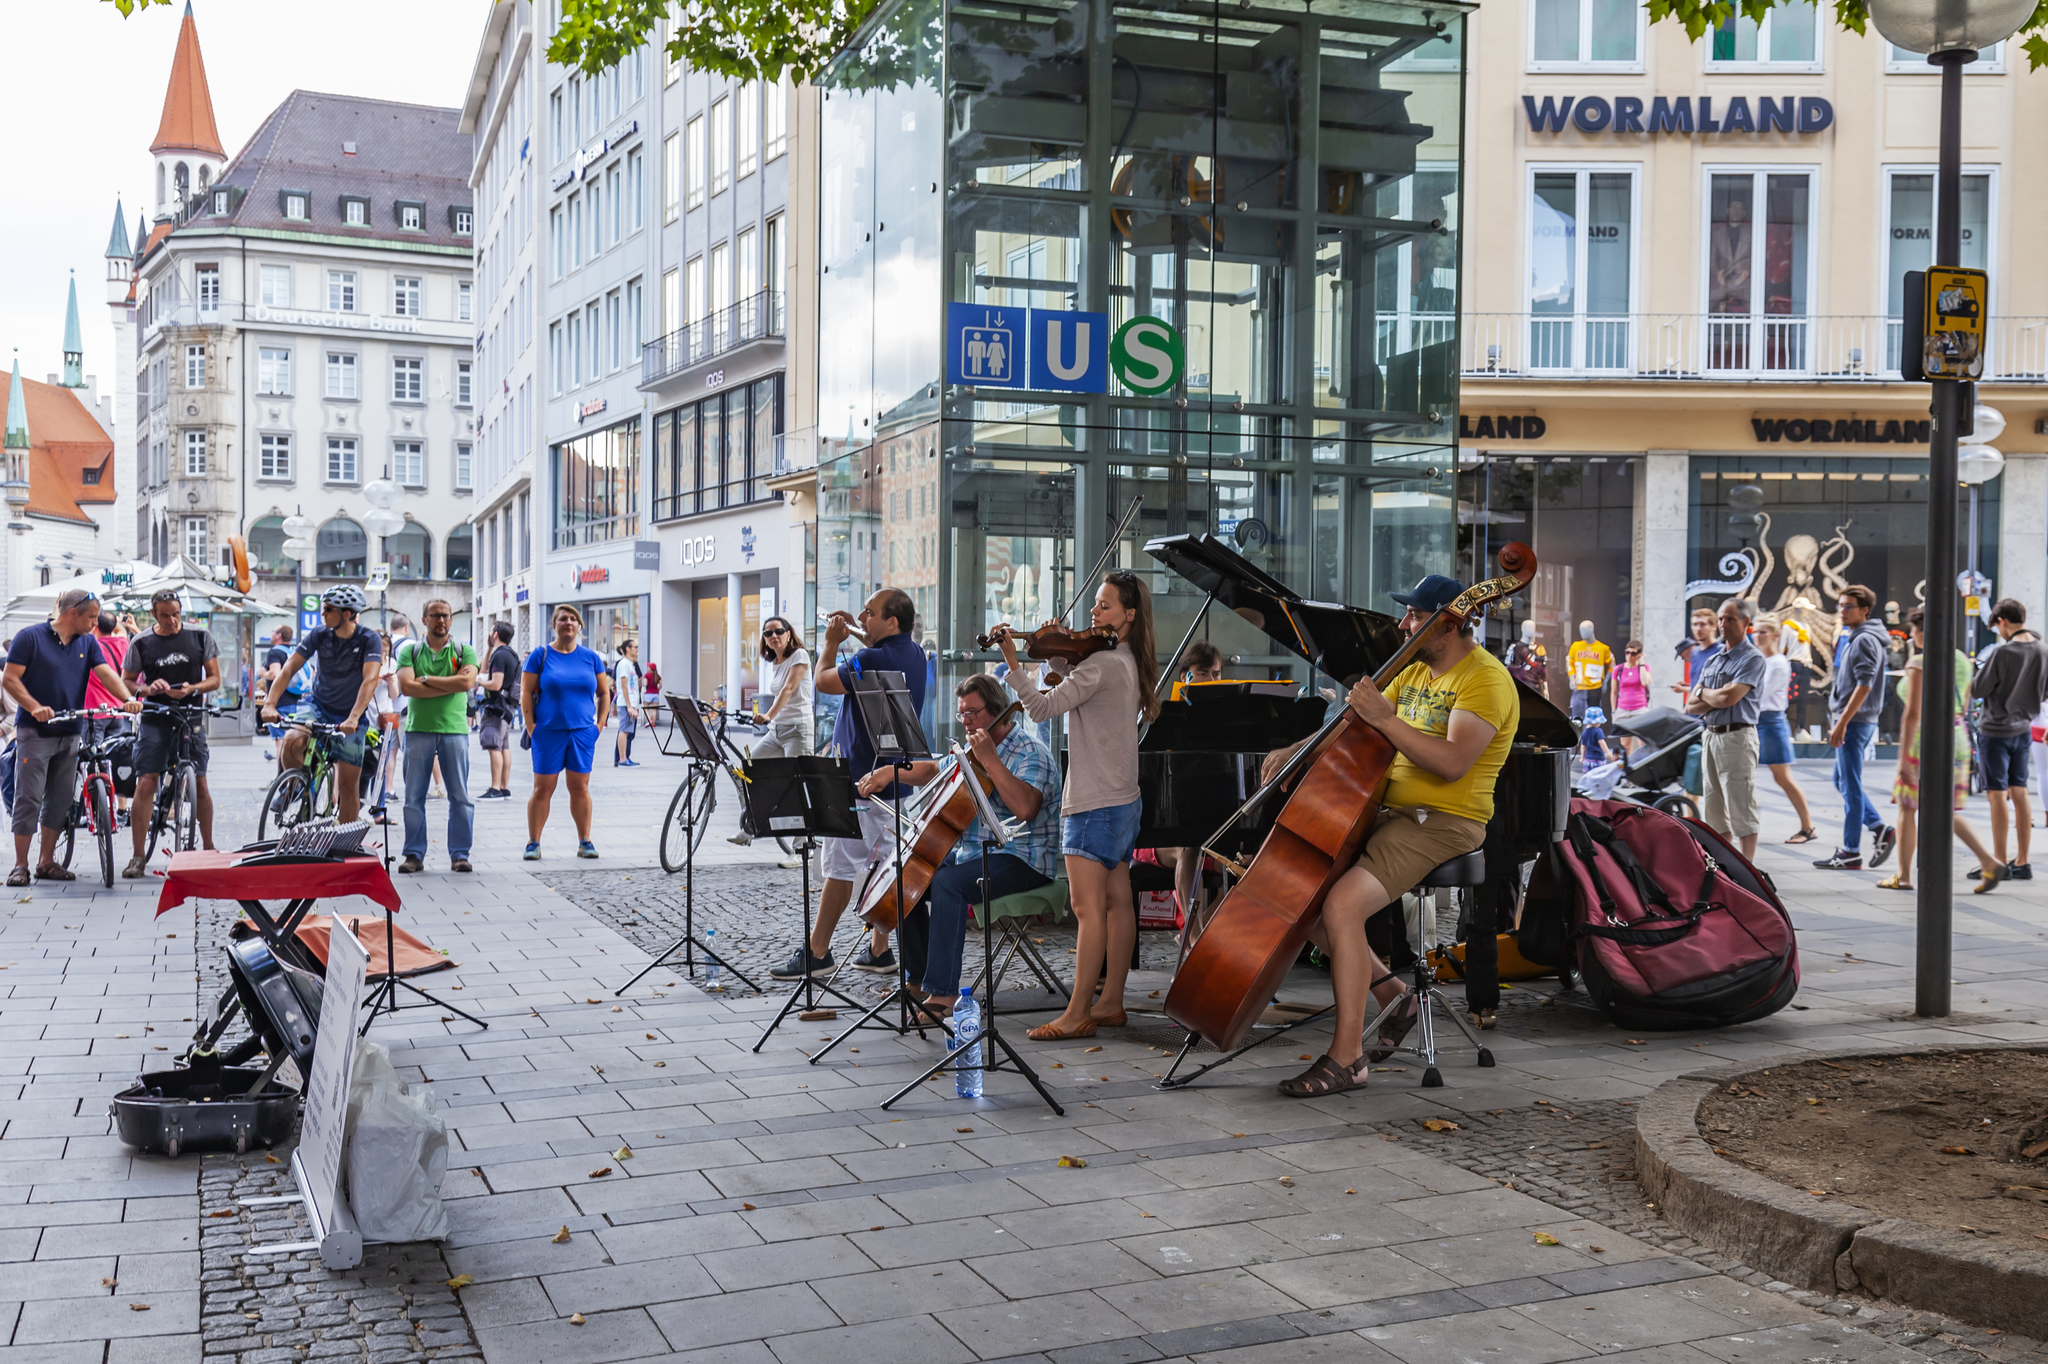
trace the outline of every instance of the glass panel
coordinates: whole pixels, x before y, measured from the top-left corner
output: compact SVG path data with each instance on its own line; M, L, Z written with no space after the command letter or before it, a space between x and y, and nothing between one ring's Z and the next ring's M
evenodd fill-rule
M1771 175L1767 177L1767 215L1764 244L1763 312L1777 315L1803 315L1806 311L1808 259L1808 178L1804 175ZM1969 199L1965 194L1966 213Z
M1932 260L1934 216L1934 175L1917 173L1891 175L1887 277L1887 316L1899 317L1903 306L1903 277L1907 273L1926 269Z
M1966 268L1986 269L1989 238L1990 177L1985 175L1966 175L1961 177L1960 213L1961 217L1961 242L1960 265Z
M1754 175L1715 175L1710 178L1710 195L1708 311L1713 314L1748 314L1751 306L1752 261L1755 231L1753 217Z
M1631 173L1594 173L1588 175L1588 236L1586 267L1587 291L1586 311L1590 315L1623 315L1632 311L1633 195Z
M723 493L726 438L723 398L714 398L702 404L700 411L703 424L700 491L697 501L697 511L712 510L724 505Z
M675 412L657 414L654 424L654 438L652 451L654 516L657 521L674 516L674 497L676 483L674 461L674 442Z
M1640 14L1634 0L1589 0L1591 8L1591 60L1608 62L1633 62L1637 60L1637 44Z
M1758 29L1755 21L1743 15L1734 15L1722 21L1714 30L1711 60L1752 62L1757 59Z
M1814 62L1817 58L1817 8L1811 1L1792 0L1771 11L1769 18L1769 60L1776 62Z
M1572 313L1576 307L1577 231L1577 174L1569 172L1540 172L1535 175L1531 216L1529 305L1535 313Z
M1539 62L1574 62L1580 59L1580 14L1583 0L1534 0L1532 11L1532 58Z

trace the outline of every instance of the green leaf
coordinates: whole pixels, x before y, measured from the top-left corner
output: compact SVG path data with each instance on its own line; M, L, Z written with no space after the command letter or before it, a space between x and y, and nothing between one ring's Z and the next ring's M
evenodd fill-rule
M111 3L124 18L131 17L139 10L153 5L168 6L172 0L103 0L104 3Z
M823 5L795 6L787 0L693 0L676 18L663 50L667 58L696 70L748 80L804 82L815 77L852 41L878 8L879 0L827 0ZM549 60L594 74L611 66L636 49L655 40L668 6L665 0L562 0L562 22L548 48Z

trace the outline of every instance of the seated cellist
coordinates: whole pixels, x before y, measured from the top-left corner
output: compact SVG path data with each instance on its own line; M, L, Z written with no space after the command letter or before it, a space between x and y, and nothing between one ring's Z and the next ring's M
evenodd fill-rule
M1347 700L1357 715L1384 735L1396 750L1380 806L1355 865L1329 891L1310 938L1329 954L1336 1002L1334 1032L1329 1051L1300 1075L1280 1083L1280 1092L1294 1098L1324 1095L1364 1085L1367 1067L1399 1045L1418 1017L1414 1000L1404 1001L1382 1024L1374 1051L1365 1051L1365 1020L1409 991L1388 971L1367 943L1366 919L1406 894L1436 867L1482 846L1496 782L1519 722L1519 701L1506 666L1476 645L1469 625L1429 643L1384 695L1368 676L1355 683ZM1432 573L1410 592L1389 594L1406 609L1401 625L1412 636L1464 590L1456 580ZM1267 759L1268 780L1300 745Z
M1019 724L1014 716L995 723L1010 706L1001 684L988 674L975 674L956 687L956 713L966 734L968 747L994 785L989 804L1001 818L1023 824L1022 834L988 856L989 901L1041 887L1055 879L1059 871L1060 775L1057 762L1028 726ZM961 835L945 865L935 872L927 895L929 915L907 914L897 927L903 965L911 980L921 981L925 995L921 1010L934 1021L947 1017L959 992L966 929L972 905L981 903L983 823L977 818ZM920 787L950 772L955 759L911 764L904 779ZM891 773L885 768L862 778L858 788L863 797L886 786Z

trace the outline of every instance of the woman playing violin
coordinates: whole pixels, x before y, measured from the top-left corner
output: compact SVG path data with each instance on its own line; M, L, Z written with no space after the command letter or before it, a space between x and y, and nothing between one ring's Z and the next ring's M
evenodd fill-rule
M1001 851L991 851L986 862L990 901L1046 886L1058 875L1059 777L1057 761L1028 725L1018 724L1000 683L989 674L975 674L956 687L956 714L966 734L967 748L990 784L989 800L997 815L1024 827ZM928 915L908 914L897 925L903 968L927 992L921 1010L934 1021L947 1017L957 996L970 906L981 902L982 841L987 835L978 817L963 830L946 861L932 877L928 893ZM951 771L953 761L912 763L904 776L911 785L923 786ZM864 777L857 787L864 798L886 787L892 772L883 768Z
M1034 1041L1089 1037L1099 1027L1125 1024L1124 985L1138 930L1128 867L1141 816L1137 750L1139 721L1157 718L1157 669L1149 596L1137 574L1120 569L1107 574L1091 608L1091 627L1114 632L1118 643L1081 657L1052 690L1040 690L1034 677L1021 666L1010 627L1000 625L994 633L1009 667L1008 679L1029 718L1040 723L1067 714L1069 765L1062 794L1061 840L1073 911L1079 925L1074 987L1066 1008L1058 1018L1029 1032ZM1103 987L1100 1005L1091 1004L1098 979Z

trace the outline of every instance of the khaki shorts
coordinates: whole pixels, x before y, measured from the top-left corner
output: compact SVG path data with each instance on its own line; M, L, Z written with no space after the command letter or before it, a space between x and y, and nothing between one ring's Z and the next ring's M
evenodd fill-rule
M1420 881L1439 866L1482 846L1485 836L1485 823L1439 811L1381 808L1362 847L1357 865L1372 874L1383 886L1390 903L1414 888Z

